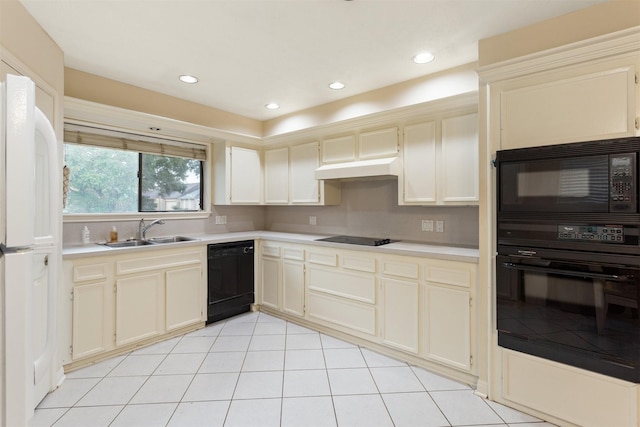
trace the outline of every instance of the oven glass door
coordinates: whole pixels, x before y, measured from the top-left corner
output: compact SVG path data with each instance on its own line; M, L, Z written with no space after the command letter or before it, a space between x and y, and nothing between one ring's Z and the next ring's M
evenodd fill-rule
M497 255L497 281L496 294L498 339L500 346L634 382L640 382L640 320L638 315L640 270L636 267L613 265L594 262L568 262L531 257Z
M609 157L605 155L575 157L544 160L528 160L500 163L499 178L500 208L501 212L565 212L570 213L581 212L604 213L609 212Z

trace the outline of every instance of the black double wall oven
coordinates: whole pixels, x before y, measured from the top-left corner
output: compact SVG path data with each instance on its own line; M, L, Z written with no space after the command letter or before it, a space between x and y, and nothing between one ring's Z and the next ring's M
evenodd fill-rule
M640 297L640 262L638 193L640 138L618 139L499 151L496 156L497 210L496 311L499 346L633 382L640 383L640 320L638 312Z

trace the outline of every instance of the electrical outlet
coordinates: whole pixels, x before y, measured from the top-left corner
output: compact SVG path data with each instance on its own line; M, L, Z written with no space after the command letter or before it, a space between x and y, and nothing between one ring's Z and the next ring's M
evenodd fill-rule
M436 221L436 232L440 232L440 233L444 232L444 222L443 220L440 220Z
M215 224L220 224L220 225L228 223L227 222L227 217L225 216L216 216L215 219Z
M309 216L309 224L312 225L317 225L317 217L315 216Z
M422 231L428 232L432 232L433 230L433 220L422 220Z

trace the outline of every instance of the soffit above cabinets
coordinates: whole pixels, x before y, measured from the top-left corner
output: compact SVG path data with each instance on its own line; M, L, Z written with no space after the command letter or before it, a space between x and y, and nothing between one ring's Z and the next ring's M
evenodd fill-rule
M591 6L605 0L366 0L344 1L299 0L239 1L235 0L197 1L134 1L20 0L27 10L65 53L65 66L110 79L184 99L258 120L271 119L476 61L478 40ZM411 57L426 50L435 54L436 60L427 64L414 64ZM177 79L182 74L196 75L201 80L196 84L184 84ZM346 89L332 90L327 86L336 79L346 83ZM279 110L266 110L265 105L274 102L280 105Z

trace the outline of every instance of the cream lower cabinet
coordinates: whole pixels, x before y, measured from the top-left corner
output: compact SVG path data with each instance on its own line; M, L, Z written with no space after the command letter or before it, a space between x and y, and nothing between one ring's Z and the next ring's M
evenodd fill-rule
M369 339L375 338L377 332L376 288L377 278L375 274L375 258L367 257L351 251L341 251L321 250L310 247L307 259L308 266L307 299L307 315L310 320L325 324L339 330Z
M382 272L381 287L382 291L381 302L381 319L382 327L381 336L384 344L412 353L417 354L419 350L419 276L420 266L418 262L385 257L382 261Z
M285 312L302 317L305 313L305 266L304 262L305 258L305 251L301 248L295 248L283 246L282 277L282 308Z
M126 255L73 259L70 268L65 268L65 281L71 284L72 293L71 346L71 358L73 362L98 356L108 352L116 353L119 348L126 349L139 342L150 342L177 330L186 330L197 327L206 320L205 306L206 300L206 275L203 267L206 262L206 246L193 248L141 251Z
M273 242L264 242L261 246L261 304L272 309L285 312L292 315L302 317L305 312L305 249L292 245L285 245Z
M471 370L472 364L471 339L471 296L472 286L475 282L476 265L449 261L439 261L429 260L425 268L425 274L426 280L422 287L421 309L423 330L422 337L422 357L436 361L467 371Z
M75 360L88 357L111 350L114 346L114 309L113 262L103 258L95 258L86 260L80 260L72 264L70 280L72 284L72 317L71 358Z
M268 242L261 242L260 266L261 284L260 300L261 304L272 309L280 310L281 306L280 296L281 294L281 262L280 247L276 244Z
M165 306L166 310L165 321L165 330L170 331L197 323L202 320L204 312L203 306L202 283L202 279L205 275L201 265L189 267L171 270L166 272L165 281Z
M116 282L116 345L121 346L159 335L164 331L164 309L163 275L159 273L154 273L119 279Z
M345 333L424 359L467 373L472 373L472 296L475 290L477 264L411 256L400 256L363 251L345 250L307 245L295 245L268 241L261 244L261 305L271 310L298 317L322 327Z

